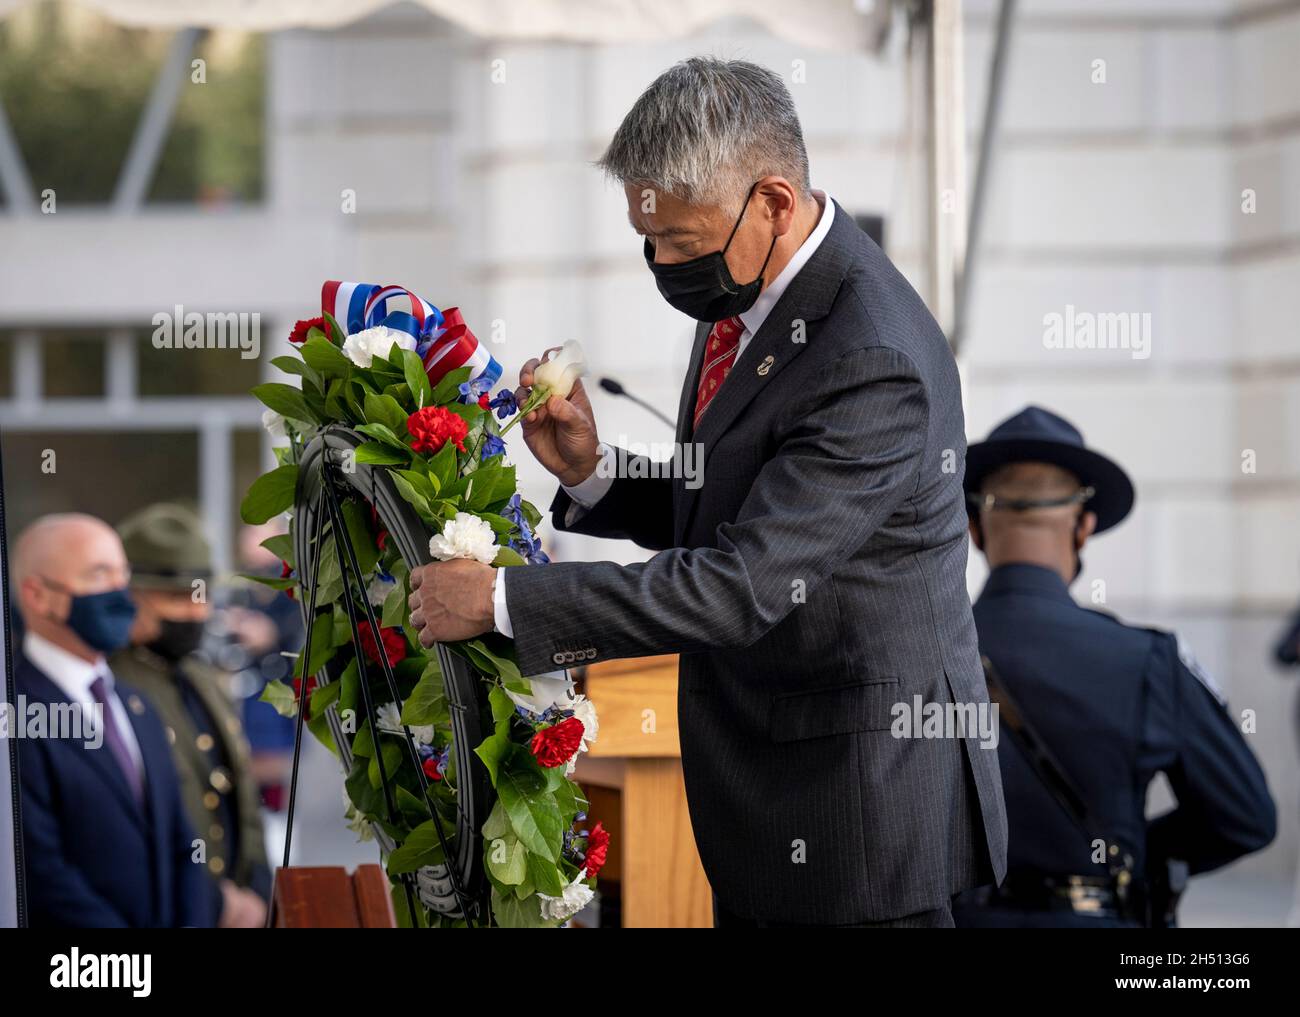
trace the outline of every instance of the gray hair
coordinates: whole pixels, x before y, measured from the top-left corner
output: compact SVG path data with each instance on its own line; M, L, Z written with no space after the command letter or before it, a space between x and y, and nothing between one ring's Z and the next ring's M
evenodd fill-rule
M751 62L695 56L671 67L652 82L627 114L597 165L620 183L642 184L696 205L715 205L738 212L743 198L754 182L767 175L782 175L805 196L809 195L808 161L800 123L790 92L779 74Z

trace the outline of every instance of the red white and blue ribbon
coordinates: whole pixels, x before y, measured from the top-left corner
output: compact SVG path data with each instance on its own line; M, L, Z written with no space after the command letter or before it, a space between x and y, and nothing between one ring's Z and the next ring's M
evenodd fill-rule
M467 366L471 368L469 383L479 392L487 391L501 379L502 368L467 327L458 308L440 309L402 287L332 280L322 286L322 310L332 315L348 335L373 327L383 326L403 331L414 338L431 382L435 384L451 371Z

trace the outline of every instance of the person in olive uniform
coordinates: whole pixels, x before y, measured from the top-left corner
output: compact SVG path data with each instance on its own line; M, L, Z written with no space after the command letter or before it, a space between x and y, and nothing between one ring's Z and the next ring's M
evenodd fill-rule
M1114 527L1128 515L1134 502L1134 487L1120 466L1085 446L1081 433L1068 422L1045 409L1029 407L968 448L965 479L971 535L992 569L973 610L982 654L992 663L991 688L1002 687L1014 712L1002 709L998 750L1008 818L1008 874L1002 885L967 893L953 911L959 927L1080 927L1173 924L1169 892L1188 875L1208 872L1267 845L1275 835L1277 815L1263 773L1222 693L1175 633L1127 625L1107 613L1078 606L1068 590L1081 570L1080 553L1090 537ZM1144 812L1148 787L1158 772L1164 773L1177 800L1176 808L1149 820ZM1080 809L1065 808L1047 776L1063 772ZM1038 753L1015 731L1015 714L1047 753Z
M132 515L118 527L132 569L131 594L138 608L129 646L111 659L112 670L147 696L162 717L180 776L185 809L205 848L208 869L213 879L214 904L222 927L259 927L264 923L271 882L260 817L257 786L249 773L250 753L236 709L224 688L226 674L195 657L210 611L211 552L199 517L189 508L176 504L157 504Z

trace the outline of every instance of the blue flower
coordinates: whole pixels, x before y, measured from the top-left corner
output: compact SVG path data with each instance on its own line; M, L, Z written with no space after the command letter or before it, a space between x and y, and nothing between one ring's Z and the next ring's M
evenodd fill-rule
M497 435L491 434L487 434L481 452L481 460L486 460L492 456L504 453L506 446L503 440Z
M465 382L459 386L460 402L465 403L476 403L481 395L487 392L491 386L491 381L481 376L480 378Z
M498 392L496 396L491 399L489 404L491 408L495 410L499 420L503 420L517 412L519 407L513 391L507 388Z

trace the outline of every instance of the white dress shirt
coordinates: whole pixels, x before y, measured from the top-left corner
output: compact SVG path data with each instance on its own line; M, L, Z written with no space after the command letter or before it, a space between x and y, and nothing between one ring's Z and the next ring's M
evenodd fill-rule
M778 276L764 288L750 308L739 316L744 325L733 364L739 361L750 341L760 328L786 289L819 247L829 232L834 214L834 203L823 191L813 190L812 195L822 210L815 227ZM590 509L607 493L615 478L614 449L602 441L598 447L601 461L591 475L575 486L561 485L575 504L570 509L570 522L575 508ZM493 587L494 628L508 637L514 637L507 606L502 570L498 568Z
M115 679L104 658L100 656L92 663L60 647L38 634L28 631L23 638L23 653L33 665L48 677L71 702L81 705L83 718L95 718L97 705L91 687L96 678L102 675L105 681L106 698L112 711L113 719L140 773L145 774L143 759L128 712L115 690Z

